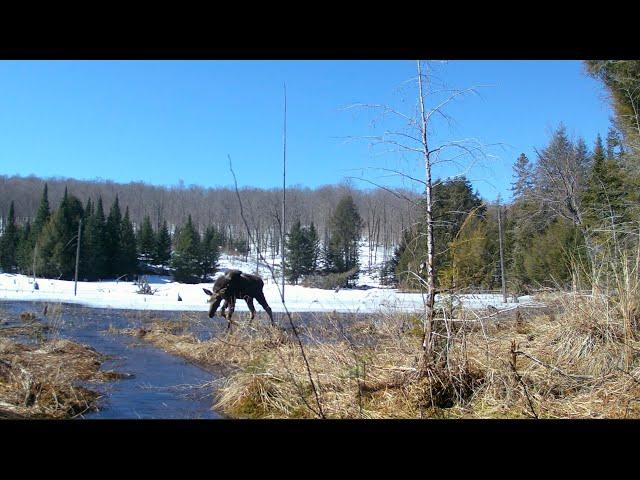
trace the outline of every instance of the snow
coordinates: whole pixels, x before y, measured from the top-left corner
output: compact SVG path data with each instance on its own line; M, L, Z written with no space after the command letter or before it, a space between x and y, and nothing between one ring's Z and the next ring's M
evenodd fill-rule
M69 281L37 278L39 289L34 290L32 277L16 274L0 273L0 300L17 300L73 303L93 307L124 309L155 310L208 311L208 296L203 292L203 288L211 289L211 283L190 285L175 282L169 277L154 275L147 276L151 288L157 290L154 295L144 295L136 293L139 287L132 282L114 281L90 282L78 282L76 296L74 296L74 281ZM377 271L383 259L382 251L378 251L375 268L361 273L357 283L363 289L342 289L338 291L304 287L297 285L285 285L285 297L287 308L293 312L339 312L368 313L384 311L414 311L423 309L423 296L418 293L401 293L395 289L379 287L377 277ZM503 304L501 295L492 294L460 295L460 300L467 308L481 308L491 305L501 308L514 306ZM264 294L274 312L284 312L277 286L273 281L267 267L261 264L258 273L265 280ZM220 273L232 268L253 274L256 269L255 258L245 263L242 258L223 255L220 260ZM368 266L368 249L365 242L360 248L361 266ZM236 305L236 311L248 311L246 304L240 300ZM519 304L531 304L531 297L520 297ZM261 307L256 304L256 308L261 312ZM178 302L178 294L183 300ZM275 277L279 279L278 269Z

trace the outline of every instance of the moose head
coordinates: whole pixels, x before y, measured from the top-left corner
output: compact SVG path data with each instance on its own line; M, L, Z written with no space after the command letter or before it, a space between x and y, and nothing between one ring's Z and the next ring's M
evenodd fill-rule
M213 291L203 288L203 290L209 297L208 303L210 303L210 307L208 316L211 318L215 316L217 309L222 301L228 296L230 284L235 277L240 274L240 271L231 270L217 278L213 286Z

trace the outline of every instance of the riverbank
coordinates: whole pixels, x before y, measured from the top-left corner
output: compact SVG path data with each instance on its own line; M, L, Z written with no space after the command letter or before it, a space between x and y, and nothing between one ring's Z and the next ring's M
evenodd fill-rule
M543 300L551 307L544 310L522 308L505 313L459 310L450 321L437 323L437 359L426 367L422 360L420 317L413 314L346 316L319 314L315 322L296 323L303 341L304 357L293 332L241 321L235 329L207 340L200 339L183 326L151 321L143 331L122 331L196 363L227 370L216 391L215 408L237 418L640 418L640 343L624 335L622 320L609 308L607 317L602 316L606 300L558 293Z

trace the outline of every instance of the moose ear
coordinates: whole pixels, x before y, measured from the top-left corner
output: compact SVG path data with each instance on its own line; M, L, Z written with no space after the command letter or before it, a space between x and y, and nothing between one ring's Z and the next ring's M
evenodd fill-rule
M207 289L203 288L203 290L207 295L211 296L213 295L211 291Z

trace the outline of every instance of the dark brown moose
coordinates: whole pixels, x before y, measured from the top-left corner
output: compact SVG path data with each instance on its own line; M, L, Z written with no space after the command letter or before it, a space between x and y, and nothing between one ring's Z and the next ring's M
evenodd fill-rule
M274 322L271 309L267 303L263 293L264 282L259 276L241 272L240 270L229 270L223 275L217 278L213 286L213 292L203 288L203 291L210 297L208 301L211 305L209 311L209 319L214 316L219 305L224 299L221 309L221 313L224 318L227 305L229 310L226 316L228 323L228 329L231 325L231 319L235 309L235 300L244 298L251 313L251 321L255 318L256 311L253 304L254 297L268 314L273 326Z

